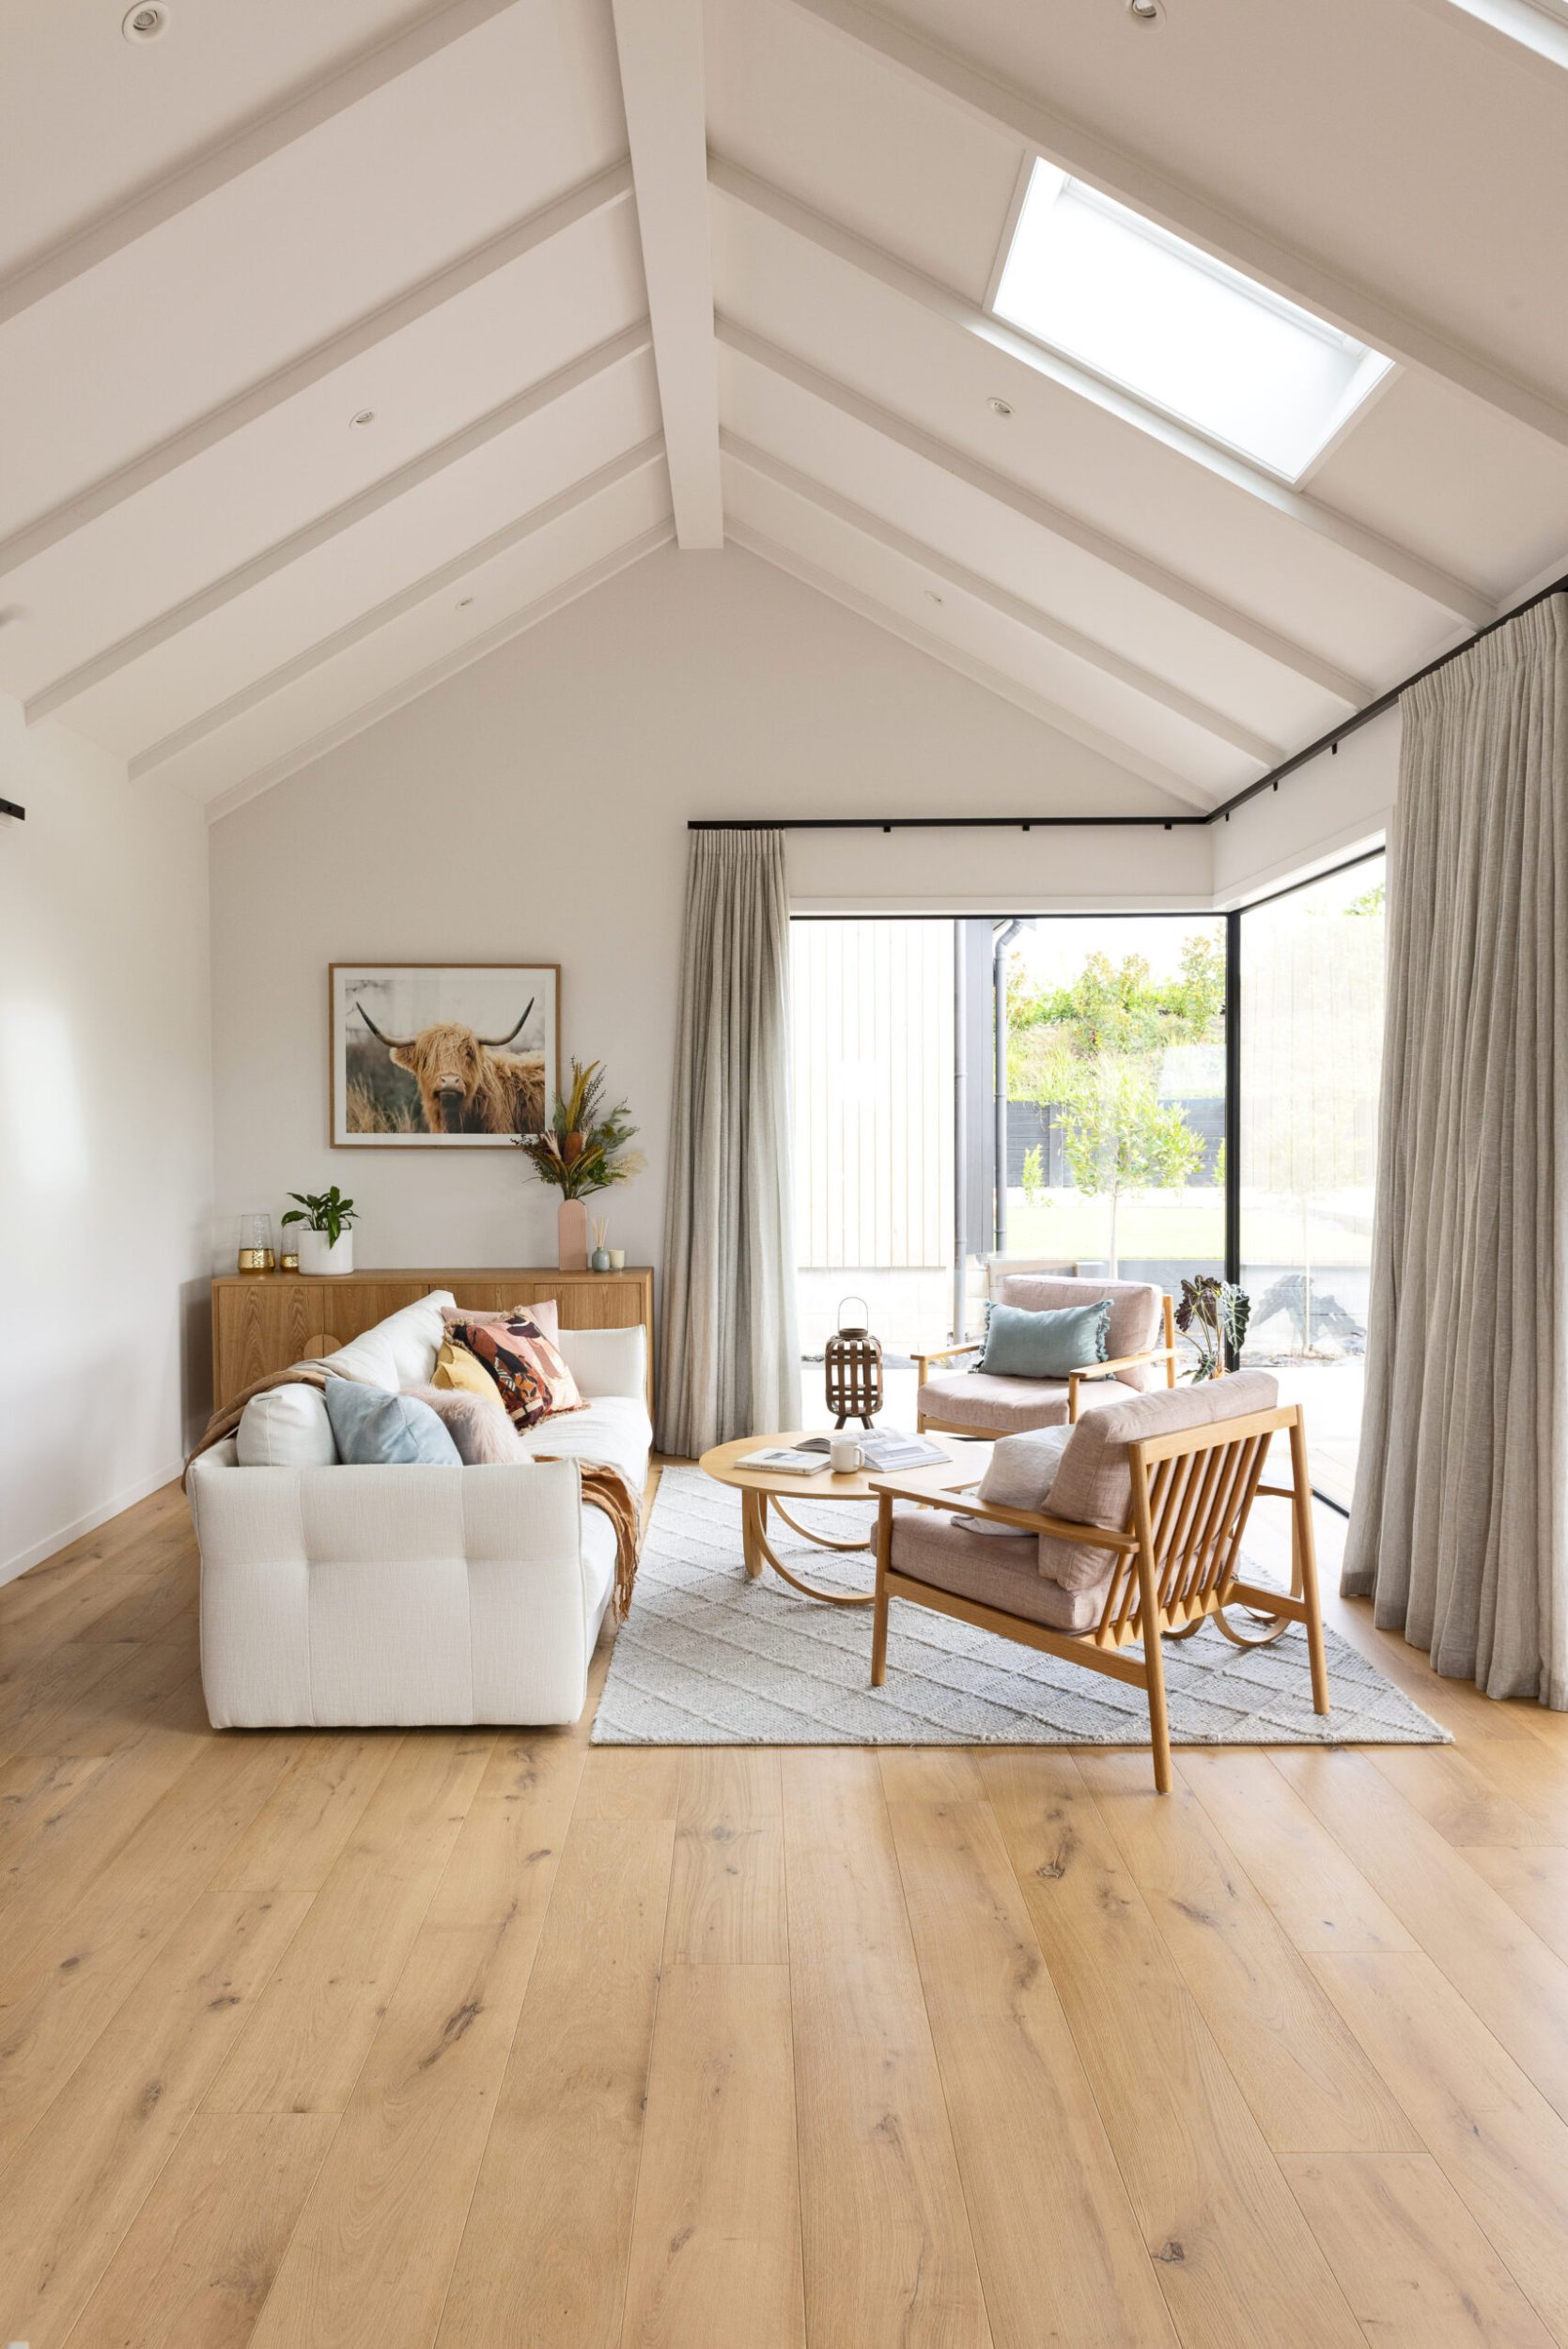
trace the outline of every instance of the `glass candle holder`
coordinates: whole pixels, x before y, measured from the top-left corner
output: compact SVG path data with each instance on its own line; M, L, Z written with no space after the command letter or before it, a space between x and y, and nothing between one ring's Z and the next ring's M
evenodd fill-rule
M251 1213L240 1218L238 1269L241 1274L261 1274L273 1272L276 1263L272 1225L270 1214Z

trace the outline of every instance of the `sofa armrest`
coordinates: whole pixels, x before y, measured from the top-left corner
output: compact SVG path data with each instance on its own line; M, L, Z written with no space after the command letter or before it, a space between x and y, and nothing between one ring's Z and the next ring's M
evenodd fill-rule
M558 1337L559 1349L585 1399L613 1396L644 1401L647 1390L646 1335L640 1324L623 1328L576 1330L561 1328Z

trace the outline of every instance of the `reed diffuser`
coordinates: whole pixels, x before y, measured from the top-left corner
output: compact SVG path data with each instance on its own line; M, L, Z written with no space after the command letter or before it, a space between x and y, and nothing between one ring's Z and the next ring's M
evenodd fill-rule
M592 1231L594 1245L590 1260L591 1268L595 1272L607 1272L611 1268L611 1257L607 1246L608 1219L603 1215L592 1219Z

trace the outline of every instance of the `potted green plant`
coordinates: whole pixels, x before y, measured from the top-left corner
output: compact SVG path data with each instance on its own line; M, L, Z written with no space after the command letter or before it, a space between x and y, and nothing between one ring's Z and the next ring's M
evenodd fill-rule
M345 1274L353 1270L353 1241L350 1228L357 1213L353 1201L343 1196L335 1184L323 1194L288 1193L298 1204L282 1217L283 1226L300 1224L300 1268L302 1274Z
M541 1179L560 1190L561 1202L558 1213L558 1269L582 1272L588 1268L588 1221L585 1201L591 1195L629 1180L644 1169L644 1154L629 1147L636 1132L624 1102L605 1107L605 1081L602 1063L582 1064L573 1059L571 1085L564 1095L558 1093L550 1120L542 1132L515 1138Z
M1174 1314L1175 1326L1196 1351L1197 1361L1192 1371L1193 1384L1224 1376L1228 1353L1238 1356L1246 1336L1250 1309L1250 1294L1238 1286L1216 1276L1201 1276L1197 1279L1182 1279L1181 1298Z

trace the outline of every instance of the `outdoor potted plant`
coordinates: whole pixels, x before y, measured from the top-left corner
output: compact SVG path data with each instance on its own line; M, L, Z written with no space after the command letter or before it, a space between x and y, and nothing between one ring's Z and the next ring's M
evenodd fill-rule
M1182 1280L1181 1298L1174 1314L1175 1326L1196 1351L1198 1361L1191 1373L1193 1384L1224 1376L1228 1355L1238 1356L1245 1340L1250 1311L1250 1294L1237 1285L1211 1275Z
M582 1272L588 1268L588 1220L585 1201L591 1195L632 1178L645 1167L644 1155L629 1146L636 1132L624 1103L604 1107L605 1080L600 1063L582 1064L573 1059L571 1086L564 1096L558 1093L549 1123L541 1133L516 1137L541 1179L556 1188L562 1196L558 1215L558 1269Z
M335 1184L324 1194L287 1194L299 1204L282 1216L283 1226L300 1223L300 1268L303 1275L349 1274L353 1268L353 1241L350 1227L357 1216L353 1201L344 1197Z

